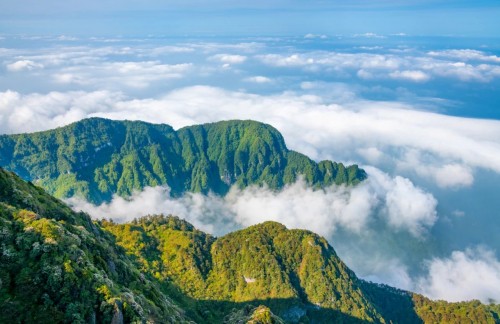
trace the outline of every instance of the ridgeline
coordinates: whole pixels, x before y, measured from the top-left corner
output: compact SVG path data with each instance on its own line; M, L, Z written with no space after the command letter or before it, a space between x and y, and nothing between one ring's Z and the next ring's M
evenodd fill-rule
M137 121L115 121L98 118L90 118L56 129L37 133L0 136L0 166L16 173L24 179L35 183L59 199L78 195L96 204L111 200L114 193L127 198L135 190L140 190L147 186L169 185L173 195L179 195L187 191L206 193L210 191L220 195L225 195L233 184L243 188L250 185L267 185L274 190L294 182L302 175L310 186L321 187L337 184L354 185L366 179L366 173L356 165L346 167L341 163L327 161L315 162L304 155L287 149L282 135L269 125L253 121L227 121L187 127L175 131L172 127L162 124L153 124Z

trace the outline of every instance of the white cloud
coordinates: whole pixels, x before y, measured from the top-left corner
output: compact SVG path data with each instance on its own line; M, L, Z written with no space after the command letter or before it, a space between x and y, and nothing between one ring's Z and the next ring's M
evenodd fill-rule
M452 188L467 187L473 184L474 180L473 169L469 166L458 163L450 163L445 160L442 160L438 162L434 159L430 160L423 157L422 151L411 149L407 149L401 159L398 163L398 167L403 170L409 170L414 172L422 177L432 180L441 188Z
M386 284L397 288L411 291L414 287L414 283L413 279L409 274L408 268L397 258L391 258L374 256L376 257L366 257L362 258L363 268L370 269L369 274L363 276L363 279L373 282ZM372 251L372 255L377 252L376 251ZM358 260L353 262L359 262Z
M366 80L375 79L376 77L373 73L363 69L361 69L357 72L357 76L362 79Z
M473 184L474 178L472 172L469 168L462 165L456 164L447 164L437 169L435 173L435 178L438 185L443 188L451 187L464 186L469 186Z
M101 111L107 111L117 103L125 98L122 94L105 91L87 92L79 91L62 93L60 92L52 92L45 94L30 94L25 96L13 91L0 92L0 133L20 133L55 128L90 116L94 113Z
M147 187L141 192L136 192L130 197L126 199L115 195L110 203L105 203L99 206L96 206L84 200L74 197L67 200L73 209L89 213L93 217L99 219L103 218L112 219L118 222L125 222L149 214L170 214L178 216L185 219L198 228L210 233L220 235L239 228L234 220L234 216L228 208L225 202L222 198L212 195L204 196L206 195L187 193L182 197L177 199L171 198L169 187Z
M357 152L367 161L371 164L378 164L383 157L384 157L384 153L382 151L375 147L370 147L366 148L361 148L357 149Z
M375 33L369 32L362 34L355 34L354 37L369 38L386 38L385 36L379 35Z
M463 217L467 214L464 211L460 210L454 210L452 213L453 216L458 217Z
M304 181L299 181L278 192L271 190L252 187L242 191L234 190L228 194L227 199L238 223L244 226L249 226L269 220L273 220L284 224L292 228L299 228L308 229L325 236L331 236L339 226L356 233L366 229L373 206L379 202L376 195L368 185L362 185L354 188L338 187L332 187L325 190L314 190L308 187Z
M67 67L60 70L53 77L56 82L64 84L73 84L90 86L108 89L118 89L122 86L133 88L146 88L152 83L172 79L181 78L192 68L192 64L176 64L172 65L166 64L162 64L156 61L145 61L141 62L118 62L104 63L92 65Z
M291 148L309 155L314 159L357 160L364 158L367 154L357 153L356 148L372 147L384 153L408 169L414 168L418 174L430 178L444 186L454 186L453 182L465 185L471 184L474 168L484 168L500 173L500 121L447 116L429 112L412 110L413 107L398 103L366 101L352 96L338 97L347 102L338 104L325 97L297 94L289 92L275 95L263 95L226 91L218 88L197 86L175 90L158 99L128 99L118 92L76 92L23 95L11 91L0 93L0 111L3 117L0 123L0 132L5 133L40 130L62 125L74 121L76 117L100 116L115 119L139 119L156 123L161 122L170 124L176 128L199 123L218 121L222 119L254 119L269 123L282 132ZM417 153L417 158L411 160L405 154L410 150ZM421 156L432 157L422 160ZM428 168L420 170L419 165ZM451 175L456 179L446 178Z
M390 225L396 228L400 228L409 229L412 234L416 236L421 234L427 226L432 226L438 218L435 210L437 203L436 199L432 195L417 188L407 179L397 176L392 184L393 188L386 196L389 221Z
M436 219L436 201L431 195L414 186L409 180L398 177L392 179L381 171L370 167L370 179L355 187L334 186L321 190L313 190L301 179L279 191L272 190L265 187L251 186L242 190L233 187L225 197L187 193L181 198L170 198L170 189L163 187L149 188L126 199L115 196L111 203L96 206L76 198L68 199L69 203L77 210L84 210L96 218L109 217L119 221L125 221L148 214L160 213L173 214L186 219L201 228L217 235L223 234L242 226L248 226L270 220L282 223L289 227L307 229L330 238L339 226L353 233L360 234L368 229L373 222L381 222L394 229L406 231L419 238L428 228L432 227ZM373 213L377 209L381 214Z
M421 71L417 70L406 70L402 71L395 71L390 73L389 75L391 78L398 79L407 80L415 82L424 82L429 80L430 76L427 74Z
M245 81L255 83L261 83L259 84L267 83L271 83L272 81L273 80L269 78L264 76L255 76L251 77L245 78Z
M328 37L327 35L321 34L315 34L309 33L304 36L305 39L327 39Z
M15 72L27 70L41 69L45 67L44 66L31 60L20 60L6 65L7 70L10 71Z
M166 54L177 53L191 53L195 51L196 50L191 47L187 46L178 46L170 45L166 46L156 47L148 51L141 54L141 56L148 56L146 55L157 56Z
M428 262L428 276L418 281L418 290L427 296L434 299L442 299L450 301L460 301L478 299L485 303L489 303L493 301L496 303L500 302L500 262L495 256L493 251L483 248L476 248L463 251L454 251L449 258L435 258Z
M378 187L384 188L378 191L384 193L385 206L386 210L385 215L390 226L397 230L406 230L416 237L418 237L425 233L427 228L432 227L437 219L437 214L436 210L437 204L437 200L430 194L417 187L408 179L397 176L393 179L390 178L385 174L373 168L367 168L370 177L369 181Z
M77 38L72 36L60 35L62 36L58 36L56 39L60 41L76 41L79 39Z
M240 64L246 61L247 57L242 55L228 54L217 54L215 55L210 57L209 59L215 61L216 61L227 64Z
M288 54L272 54L258 55L257 58L264 64L277 67L300 68L310 72L338 74L340 72L354 74L363 79L399 79L417 82L426 82L433 78L451 78L466 82L487 82L500 77L500 67L495 57L476 54L476 60L490 62L490 64L476 64L463 62L460 57L451 55L442 57L435 55L426 55L410 50L403 50L396 54L352 53L330 52L323 51ZM475 57L470 52L467 57Z
M428 52L428 55L435 57L441 57L454 59L458 59L464 61L472 60L481 61L486 61L496 63L500 63L500 57L493 55L488 55L481 51L469 49L456 49L454 50L432 51Z

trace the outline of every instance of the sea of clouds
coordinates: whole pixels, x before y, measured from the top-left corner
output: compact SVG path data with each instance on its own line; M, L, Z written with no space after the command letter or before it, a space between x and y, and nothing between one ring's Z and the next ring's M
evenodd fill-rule
M326 237L350 267L363 278L421 292L430 297L455 301L476 298L486 302L500 299L500 280L499 241L495 237L473 238L467 231L480 233L500 226L494 215L499 203L481 200L485 193L499 188L495 181L500 173L500 121L445 114L440 110L460 107L459 103L432 90L436 87L447 91L450 84L459 85L454 91L459 98L463 89L495 87L500 78L500 57L483 49L423 49L413 46L351 46L348 50L331 45L311 48L311 42L328 42L328 37L310 37L302 39L257 39L229 43L201 41L179 42L149 40L50 38L17 40L11 44L37 42L36 48L12 45L4 38L0 52L3 68L0 72L0 133L20 133L50 129L92 116L166 123L178 128L189 125L228 119L254 119L270 124L282 133L288 146L317 160L328 159L361 165L368 173L369 179L356 187L335 186L321 190L312 190L301 180L277 192L266 188L251 187L241 190L234 188L224 197L187 193L180 198L172 199L168 187L146 188L128 198L114 197L110 203L96 206L74 197L68 201L76 209L86 211L94 217L126 221L146 214L163 213L181 216L201 229L218 236L246 226L269 220L278 221L291 228L309 229ZM465 223L466 231L457 229L460 222ZM485 184L484 173L494 182ZM461 242L451 244L450 237Z

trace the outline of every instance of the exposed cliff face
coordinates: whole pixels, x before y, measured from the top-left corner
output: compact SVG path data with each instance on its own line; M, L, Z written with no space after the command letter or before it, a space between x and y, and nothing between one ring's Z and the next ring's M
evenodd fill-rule
M355 184L366 178L366 173L355 165L346 167L342 164L329 161L315 162L300 153L288 150L280 133L271 126L253 121L228 121L188 127L175 131L170 126L127 121L114 121L96 118L91 118L57 129L38 133L0 136L0 166L15 172L25 179L33 181L57 197L61 198L79 195L95 203L110 200L113 194L126 196L147 186L169 185L174 195L188 191L206 193L210 191L223 195L235 184L244 187L253 184L267 184L270 188L277 189L295 181L301 174L310 185L318 187L334 184Z

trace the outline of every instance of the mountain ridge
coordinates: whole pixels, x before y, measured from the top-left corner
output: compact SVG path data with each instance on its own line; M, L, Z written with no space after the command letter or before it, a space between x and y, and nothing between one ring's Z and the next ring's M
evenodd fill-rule
M277 222L266 222L217 238L202 232L186 221L172 216L148 216L126 224L116 224L106 220L92 221L88 215L76 212L41 189L0 168L0 308L0 322L79 323L89 322L212 323L280 323L284 321L290 323L423 323L499 323L500 305L484 305L477 301L457 303L433 301L417 294L361 280L341 261L325 239L309 231L288 229Z
M236 185L242 188L251 185L266 185L273 189L279 189L302 176L309 185L318 188L336 184L354 185L366 179L366 173L356 165L346 167L341 163L327 161L315 162L304 155L288 149L281 134L270 125L248 120L225 121L184 127L176 131L171 126L164 124L153 124L140 121L116 121L94 117L51 130L28 134L0 135L0 166L17 173L23 178L36 183L58 198L66 198L77 195L95 203L110 201L114 193L127 198L135 190L140 190L148 186L168 185L173 195L180 195L185 192L213 192L220 195L226 194L231 186Z

